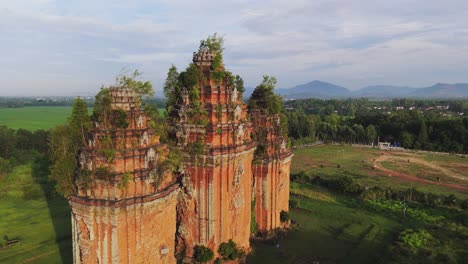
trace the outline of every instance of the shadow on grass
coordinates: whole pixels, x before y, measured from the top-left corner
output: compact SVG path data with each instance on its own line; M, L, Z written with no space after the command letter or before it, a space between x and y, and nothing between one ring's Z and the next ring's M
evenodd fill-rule
M59 195L55 192L53 184L48 180L50 161L46 155L39 155L33 160L32 167L32 176L35 182L40 185L43 193L46 198L50 216L51 218L55 233L56 242L59 249L61 261L63 263L72 263L72 237L71 228L70 211L67 199Z

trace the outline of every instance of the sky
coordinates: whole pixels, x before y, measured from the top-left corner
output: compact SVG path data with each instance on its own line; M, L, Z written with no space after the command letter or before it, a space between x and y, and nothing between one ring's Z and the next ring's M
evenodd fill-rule
M89 96L96 94L102 85L113 85L116 76L138 69L144 73L142 79L151 80L159 97L169 67L173 64L181 71L191 62L193 52L197 51L200 40L216 32L225 38L224 63L229 70L243 77L247 86L255 87L265 74L277 77L279 88L286 88L316 80L326 81L352 89L357 89L368 85L387 84L421 87L440 82L468 82L468 1L464 0L384 0L354 0L324 1L320 0L256 1L238 0L216 1L201 0L193 1L162 0L158 1L84 0L14 0L0 0L0 96L58 95Z

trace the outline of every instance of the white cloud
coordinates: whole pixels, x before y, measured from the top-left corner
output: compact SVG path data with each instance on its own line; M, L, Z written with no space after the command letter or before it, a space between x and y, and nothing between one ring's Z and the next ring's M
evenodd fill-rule
M145 72L145 77L153 81L156 87L162 84L168 67L173 63L182 69L191 60L192 52L197 48L199 40L216 31L226 36L225 60L227 67L243 76L248 85L256 85L264 73L278 76L280 87L286 87L317 79L328 81L352 88L381 83L412 85L426 85L440 81L468 81L465 76L468 69L468 32L464 25L468 25L466 13L468 2L459 0L435 1L398 0L392 1L311 1L301 0L279 1L259 1L235 0L219 2L206 0L198 1L96 1L84 0L56 1L37 0L33 1L0 1L0 70L17 73L0 79L19 89L2 90L2 94L16 92L53 94L70 92L63 85L74 86L73 91L90 91L109 81L124 68L135 67ZM37 83L30 86L25 83Z

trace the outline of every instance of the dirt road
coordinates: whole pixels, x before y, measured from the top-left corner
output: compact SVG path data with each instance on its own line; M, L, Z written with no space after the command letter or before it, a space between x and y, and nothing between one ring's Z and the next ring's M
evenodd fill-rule
M428 180L404 173L391 170L382 166L382 162L390 160L397 160L408 161L422 165L428 168L428 170L434 170L438 171L448 177L466 182L468 183L468 178L439 166L424 160L412 157L404 157L392 155L390 153L386 153L381 155L374 160L373 163L374 168L382 172L387 176L400 178L408 181L424 183L436 185L443 186L450 188L464 191L468 191L468 187L461 185Z

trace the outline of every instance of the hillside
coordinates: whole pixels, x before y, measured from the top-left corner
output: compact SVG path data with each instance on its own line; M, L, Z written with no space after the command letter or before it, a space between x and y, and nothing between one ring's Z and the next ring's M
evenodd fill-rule
M353 92L353 97L379 98L400 97L404 97L411 93L415 92L419 89L416 88L403 86L381 85L376 85L370 86L365 87Z
M468 83L462 83L450 84L442 83L438 83L430 87L419 89L409 94L410 97L436 98L453 98L468 97Z
M376 85L364 87L360 89L352 91L344 87L330 83L317 80L290 88L278 89L275 91L286 99L295 99L318 98L322 99L339 98L348 98L352 97L357 98L361 97L379 99L385 99L411 97L420 98L468 98L468 83L460 83L452 84L438 83L429 87L418 88L405 86L381 85ZM246 88L245 97L249 97L253 88Z
M311 82L293 87L288 89L278 89L276 92L281 95L288 99L296 99L312 97L321 98L341 98L348 97L352 94L349 90L343 87L326 82L316 80Z

